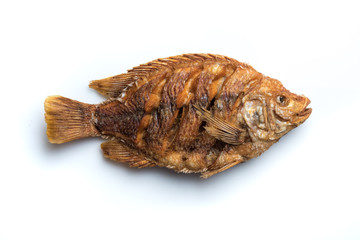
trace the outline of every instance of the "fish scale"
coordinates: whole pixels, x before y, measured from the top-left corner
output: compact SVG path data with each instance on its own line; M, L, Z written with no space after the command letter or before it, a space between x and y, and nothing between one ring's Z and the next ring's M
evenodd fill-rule
M304 122L311 115L311 109L307 108L310 102L308 98L294 94L284 88L279 81L261 74L249 65L225 56L210 54L186 54L172 57L160 59L133 68L126 73L91 82L89 86L108 98L103 103L90 105L59 96L50 96L45 101L45 118L48 126L47 133L49 141L53 143L62 143L85 137L98 136L111 140L104 142L101 146L105 157L115 161L126 163L131 167L139 168L156 166L169 168L178 172L191 173L201 173L202 177L206 178L252 158L259 156L288 132Z

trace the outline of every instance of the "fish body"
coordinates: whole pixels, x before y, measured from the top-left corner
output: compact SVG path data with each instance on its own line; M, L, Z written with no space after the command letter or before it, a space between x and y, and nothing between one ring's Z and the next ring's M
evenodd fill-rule
M249 65L221 55L205 54L187 54L178 56L160 59L135 67L127 73L91 82L89 86L109 98L100 104L86 104L59 96L50 96L45 101L45 114L48 138L51 143L64 143L75 139L92 136L100 136L108 140L101 145L105 157L115 161L128 163L132 167L148 167L157 166L170 168L177 172L192 173L201 173L202 177L206 178L252 158L257 157L288 132L305 121L311 115L311 108L307 108L310 102L308 98L288 92L279 81L261 74Z

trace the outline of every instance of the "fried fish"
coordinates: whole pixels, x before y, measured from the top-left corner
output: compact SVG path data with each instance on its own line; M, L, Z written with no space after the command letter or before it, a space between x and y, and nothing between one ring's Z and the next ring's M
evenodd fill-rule
M177 172L190 173L201 173L201 177L207 178L245 161L260 155L287 133L304 122L310 115L312 110L308 106L310 101L307 97L291 93L277 80L261 74L249 65L225 56L210 54L185 54L167 58L158 59L131 69L126 73L103 79L91 81L89 86L109 99L99 104L86 104L60 96L50 96L45 101L45 118L47 125L47 134L49 142L59 144L81 138L97 136L107 139L101 146L104 156L115 161L126 163L131 167L143 168L156 166L170 168Z

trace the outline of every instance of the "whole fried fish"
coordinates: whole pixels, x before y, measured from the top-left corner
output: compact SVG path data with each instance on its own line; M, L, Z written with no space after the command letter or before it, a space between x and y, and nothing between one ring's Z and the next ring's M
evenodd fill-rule
M47 135L50 142L58 144L85 137L100 136L108 140L101 145L105 157L115 161L127 163L131 167L139 168L156 166L165 167L184 173L201 173L201 177L206 178L252 158L259 156L288 132L303 123L311 115L311 108L307 108L311 100L303 96L294 94L284 88L279 81L263 75L249 65L221 55L205 54L186 54L167 58L158 59L130 70L126 73L103 79L92 81L89 86L109 98L101 104L87 104L59 96L50 96L45 101L45 117L47 125Z

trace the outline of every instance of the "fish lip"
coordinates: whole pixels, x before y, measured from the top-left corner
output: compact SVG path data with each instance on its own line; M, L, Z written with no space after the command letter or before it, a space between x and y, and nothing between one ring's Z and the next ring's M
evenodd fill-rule
M312 108L309 108L305 107L304 110L303 109L300 113L296 114L300 117L302 117L310 115L312 112Z
M306 98L306 102L303 108L303 110L298 113L297 116L302 117L310 115L312 112L312 108L308 108L309 104L311 103L310 99Z

